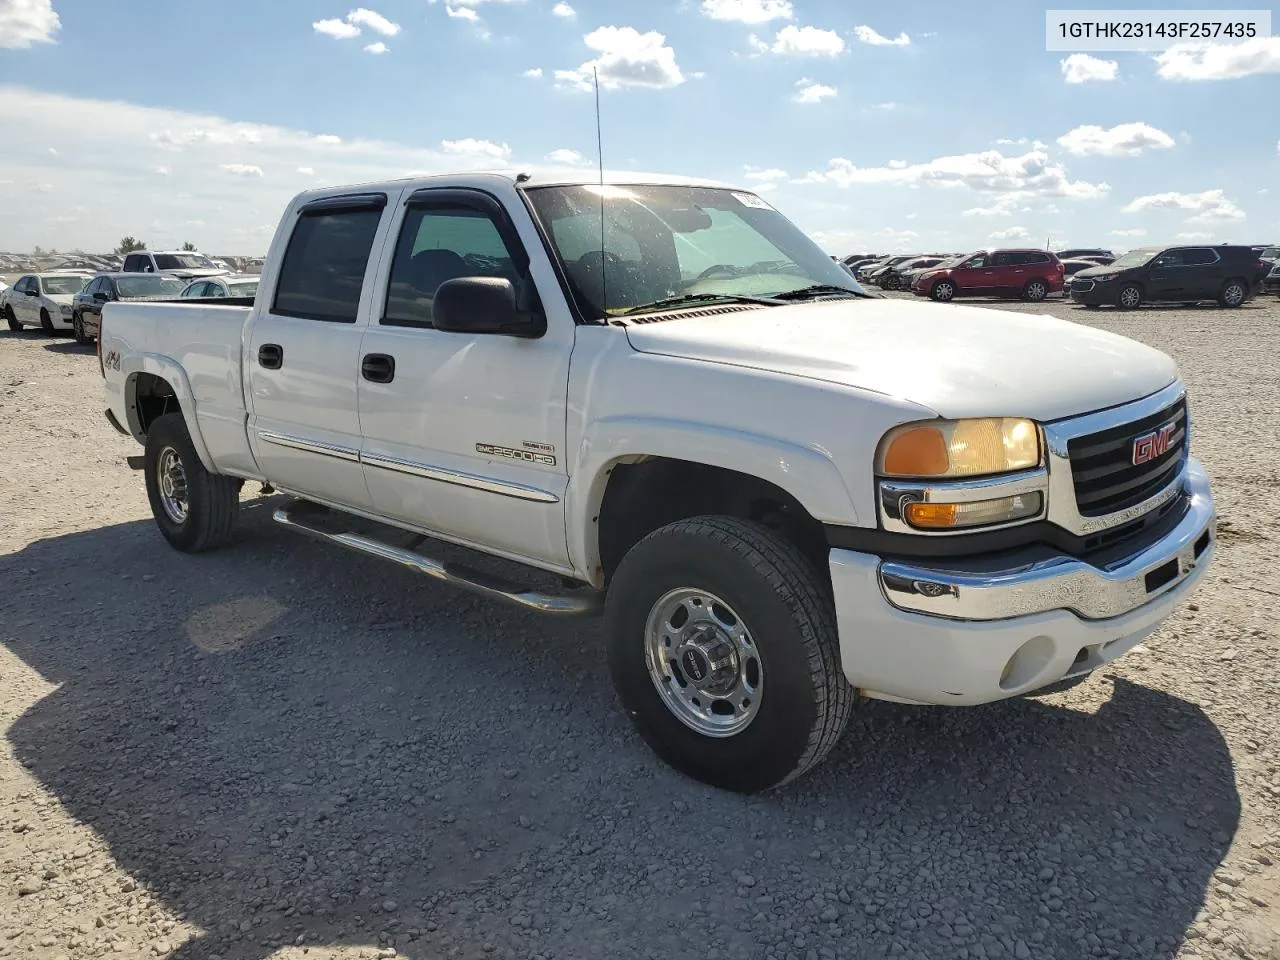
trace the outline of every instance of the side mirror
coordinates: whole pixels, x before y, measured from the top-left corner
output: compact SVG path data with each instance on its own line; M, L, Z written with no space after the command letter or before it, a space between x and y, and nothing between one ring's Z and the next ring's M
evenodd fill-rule
M92 295L92 299L97 302L106 302L108 299L108 294L102 291L97 291Z
M38 290L33 290L29 289L25 291L26 296L31 297L39 297L40 295Z
M522 337L539 337L545 332L545 320L540 315L519 311L515 287L507 278L465 277L446 281L436 290L432 310L432 321L435 329L452 332L498 334Z

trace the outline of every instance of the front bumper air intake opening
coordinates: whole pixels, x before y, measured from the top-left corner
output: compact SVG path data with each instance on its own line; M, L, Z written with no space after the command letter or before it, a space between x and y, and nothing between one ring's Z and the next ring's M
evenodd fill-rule
M999 685L1003 691L1014 691L1027 685L1038 678L1054 658L1055 648L1053 641L1047 636L1037 636L1023 643L1008 660L1001 674Z

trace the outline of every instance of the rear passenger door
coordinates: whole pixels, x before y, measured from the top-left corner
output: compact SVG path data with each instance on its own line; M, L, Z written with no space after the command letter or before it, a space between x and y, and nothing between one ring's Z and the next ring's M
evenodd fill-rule
M366 278L378 268L374 252L380 249L386 193L328 197L302 206L295 214L285 247L271 251L272 275L265 278L243 357L250 409L249 438L256 460L267 479L282 489L340 507L368 510L371 504L359 459L360 433L356 391L359 375L359 352L368 306Z
M1174 249L1163 252L1153 260L1149 269L1147 299L1165 301L1186 299L1188 295L1187 272L1184 262L1184 249ZM1191 299L1198 299L1192 294Z
M1221 258L1217 251L1208 247L1187 248L1182 251L1184 266L1184 284L1188 300L1216 299L1225 280ZM1253 279L1249 274L1242 272L1241 276L1247 280Z

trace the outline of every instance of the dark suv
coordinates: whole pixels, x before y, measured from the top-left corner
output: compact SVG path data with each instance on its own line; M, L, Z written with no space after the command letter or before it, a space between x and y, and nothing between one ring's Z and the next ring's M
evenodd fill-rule
M1071 299L1091 309L1110 304L1125 309L1134 309L1147 302L1176 302L1188 305L1211 299L1226 307L1238 307L1260 290L1269 267L1250 247L1225 245L1217 246L1155 246L1131 250L1109 265L1083 270L1074 275L1070 290Z
M1030 301L1040 301L1050 294L1063 290L1064 266L1056 255L1045 250L1025 249L1000 249L979 251L924 271L917 275L912 286L914 294L930 297L937 302L947 302L957 297L972 296L1020 297Z

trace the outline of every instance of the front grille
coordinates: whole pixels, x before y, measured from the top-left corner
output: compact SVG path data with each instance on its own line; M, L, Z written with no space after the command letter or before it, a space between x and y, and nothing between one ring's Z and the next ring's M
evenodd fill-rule
M1091 290L1094 286L1094 281L1088 278L1073 278L1071 282L1071 287L1072 291L1084 291Z
M1143 419L1093 434L1071 439L1068 445L1078 512L1085 517L1104 516L1140 503L1160 492L1173 480L1184 458L1187 439L1187 414L1185 397ZM1175 424L1166 449L1138 466L1133 463L1134 445L1136 440L1171 423Z

